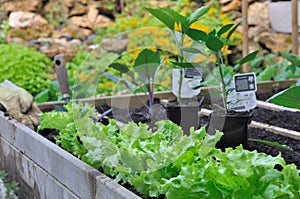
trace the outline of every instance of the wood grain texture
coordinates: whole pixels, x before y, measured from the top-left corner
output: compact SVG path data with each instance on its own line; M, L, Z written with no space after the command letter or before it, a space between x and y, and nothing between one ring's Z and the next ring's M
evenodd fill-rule
M88 199L110 199L106 196L110 195L114 196L111 199L137 199L140 198L98 171L62 149L35 132L21 124L13 120L7 120L2 112L0 112L0 138L15 148L15 151L18 151L18 156L20 160L26 158L31 161L30 165L38 165L39 168L44 171L49 178L49 180L54 179L58 182L57 188L53 187L53 189L59 189L59 187L63 187L66 192L74 193L77 198ZM6 164L1 167L11 167L11 173L13 174L20 169L15 164L14 160L17 157L7 159ZM11 149L1 149L1 157L7 157L7 153L11 154ZM24 177L24 180L31 188L30 179ZM27 169L29 172L34 173L34 167L31 169ZM47 177L41 177L41 179L46 181ZM40 182L38 178L36 185L38 186ZM55 182L46 182L51 184L55 185ZM57 197L53 197L53 199L57 199ZM42 187L38 190L43 190ZM9 155L13 157L15 155ZM44 186L41 183L40 186Z

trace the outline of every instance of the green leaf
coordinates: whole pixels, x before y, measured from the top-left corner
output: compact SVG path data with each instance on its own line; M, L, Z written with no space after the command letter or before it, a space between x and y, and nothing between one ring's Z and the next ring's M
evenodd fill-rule
M207 40L206 39L206 44L209 49L214 51L217 52L221 50L223 46L224 45L222 41L216 37L211 35L210 33Z
M109 79L114 82L118 82L122 81L122 79L111 74L107 72L104 72L103 75Z
M220 36L225 33L230 29L231 29L231 27L235 24L227 24L223 26L222 26L218 32L216 33Z
M275 67L267 66L262 72L261 71L257 77L257 81L264 81L271 80L271 78L273 78L276 74L276 69Z
M165 24L166 26L172 30L174 30L174 27L175 23L181 24L183 26L187 27L188 25L187 19L183 16L168 8L158 8L160 9L144 8L148 11L155 17Z
M293 54L292 54L288 52L280 52L279 54L289 61L294 65L300 67L300 56Z
M191 47L189 48L183 48L181 49L185 52L192 53L200 53L198 54L202 53L201 54L206 52L201 51L203 50L201 49Z
M187 29L184 29L185 34L187 35L194 40L199 41L206 41L208 36L207 35L205 32L197 29L189 28L185 28Z
M242 21L241 19L229 32L227 36L227 43L230 39L230 38L235 31L241 23Z
M248 141L251 141L258 142L266 144L270 146L275 146L281 148L281 149L292 150L292 148L286 145L279 144L278 142L274 142L270 141L257 139L251 138L249 138Z
M293 108L300 109L300 86L294 86L274 95L266 101L289 108Z
M195 63L185 62L186 63L178 62L174 62L172 61L170 62L182 68L195 68L199 67L199 63Z
M192 25L195 22L199 20L202 16L208 12L211 7L212 6L203 6L199 8L190 15L189 14L188 21L188 26Z
M252 60L257 56L258 52L258 50L255 51L247 55L240 60L238 62L239 65L242 65Z
M47 89L41 92L35 96L35 101L39 103L42 102L47 102L49 98L49 89Z
M156 72L160 64L160 60L159 55L151 50L147 49L142 50L140 53L137 57L134 64L134 70L139 74L139 78L145 83L150 82L151 78L153 79Z
M113 63L108 66L120 72L121 73L126 73L131 70L124 64L118 63Z

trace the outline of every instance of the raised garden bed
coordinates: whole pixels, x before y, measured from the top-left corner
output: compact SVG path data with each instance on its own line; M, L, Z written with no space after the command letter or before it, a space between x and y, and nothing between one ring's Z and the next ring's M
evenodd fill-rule
M67 152L30 129L13 120L8 119L3 112L0 112L0 169L6 170L9 176L19 183L20 191L18 192L19 198L34 198L55 199L59 198L104 199L134 199L139 197L118 184L111 179Z
M115 182L110 178L83 162L35 132L13 120L9 120L2 112L0 115L0 169L5 169L12 178L20 183L20 198L60 198L64 195L64 198L100 198L111 199L125 198L132 199L140 197ZM124 103L119 106L128 107L128 104L139 106L139 104L133 101L136 100L129 95L120 97L106 97L99 99L90 100L86 99L81 101L92 102L97 106L106 105L111 105L113 99ZM296 81L292 80L291 81L271 82L259 84L258 89L258 93L272 90L279 90L288 86ZM294 139L283 137L284 144L289 145L295 142L295 146L291 146L294 150L295 156L287 155L291 159L285 159L289 163L296 163L299 169L299 162L295 161L294 157L299 159L299 147ZM61 103L56 102L52 103L39 104L43 110L51 110L57 105L61 105ZM250 137L257 132L270 138L276 135L269 132L260 130L250 131ZM156 97L163 99L167 99L172 94L169 92L157 93ZM271 147L269 151L261 149L261 151L274 155L270 150L275 148ZM254 146L248 145L251 150L260 146L255 144Z

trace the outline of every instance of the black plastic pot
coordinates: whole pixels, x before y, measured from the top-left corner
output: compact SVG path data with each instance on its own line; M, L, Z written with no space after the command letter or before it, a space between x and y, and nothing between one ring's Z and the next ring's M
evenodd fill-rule
M210 116L209 124L207 128L207 133L212 135L215 134L215 131L218 130L222 132L224 134L221 139L217 144L216 147L221 149L224 150L225 148L232 147L236 147L242 144L244 148L247 148L248 134L248 124L250 121L252 114L253 113L249 113L241 114L240 113L234 114L227 114L214 111Z
M185 105L179 105L179 104L171 106L165 106L166 111L168 119L177 124L178 125L180 125L186 135L190 135L190 128L194 126L194 129L198 129L200 126L200 121L199 112L201 109L203 102L204 97L200 99L200 100L193 104Z

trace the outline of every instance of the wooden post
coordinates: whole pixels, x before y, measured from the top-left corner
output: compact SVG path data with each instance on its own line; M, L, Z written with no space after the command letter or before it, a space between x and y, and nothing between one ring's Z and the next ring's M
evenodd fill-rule
M292 0L292 46L293 44L292 52L293 54L297 54L298 56L298 0Z
M249 54L248 39L248 0L242 0L242 11L243 23L242 21L243 29L243 57ZM245 64L244 64L241 69L242 72L248 72L250 71L250 67L249 62Z

